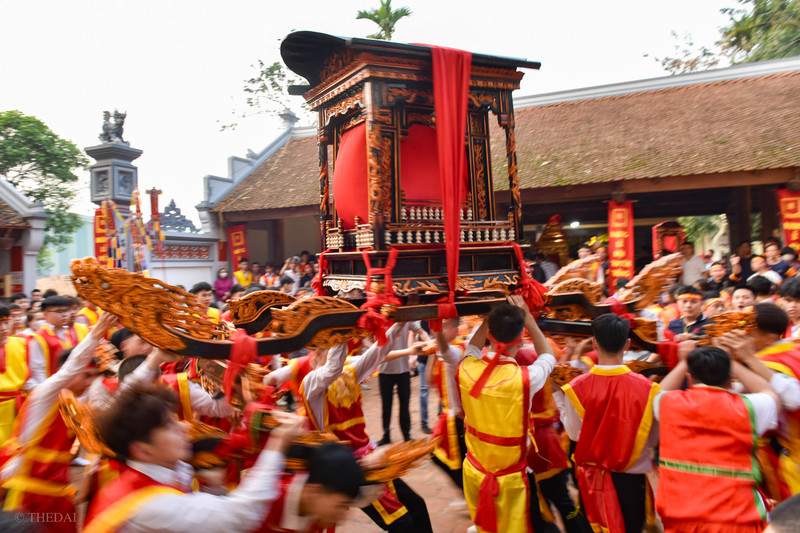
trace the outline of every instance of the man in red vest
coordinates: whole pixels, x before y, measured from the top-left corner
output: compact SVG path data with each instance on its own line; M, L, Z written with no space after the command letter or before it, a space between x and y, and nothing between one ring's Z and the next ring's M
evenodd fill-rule
M42 307L45 323L28 340L30 374L24 389L30 390L40 384L48 377L55 373L58 368L59 355L66 349L74 347L85 337L87 329L83 324L78 327L70 327L73 299L56 295L43 300Z
M56 520L44 524L43 530L48 533L70 533L76 531L76 512L73 500L75 489L70 483L69 467L73 457L71 450L75 438L66 425L58 408L58 398L62 389L70 389L77 397L83 393L98 374L97 367L90 366L97 344L116 321L116 317L109 313L101 318L92 333L73 350L64 354L66 360L61 368L35 389L22 407L12 436L3 446L2 485L7 491L3 509L27 513L52 513Z
M139 386L120 392L111 407L103 413L97 423L102 440L125 464L119 478L103 487L93 501L88 511L84 533L111 533L120 531L190 533L214 532L245 533L258 527L266 517L272 502L279 496L279 482L285 460L284 453L293 439L299 435L300 419L292 415L282 414L288 421L272 431L263 451L240 485L224 497L205 493L189 493L193 469L183 461L189 458L192 450L187 429L174 415L176 408L176 394L159 384L145 387Z
M586 515L594 530L615 533L642 531L646 516L646 473L653 469L648 450L657 442L657 426L653 424L652 403L660 387L643 376L632 372L623 363L623 354L629 347L630 324L628 320L610 312L592 320L593 344L598 356L598 364L554 393L563 425L571 440L577 441L574 456L578 484Z
M729 355L719 347L696 348L686 358L686 348L679 350L680 362L662 382L663 391L655 401L654 416L660 423L660 463L657 505L666 532L701 531L711 533L756 533L762 531L767 517L765 500L758 489L760 474L754 444L757 437L776 426L780 400L767 381L736 361L731 362ZM738 379L749 393L742 395L729 392L732 376ZM688 390L678 390L688 375L690 386Z

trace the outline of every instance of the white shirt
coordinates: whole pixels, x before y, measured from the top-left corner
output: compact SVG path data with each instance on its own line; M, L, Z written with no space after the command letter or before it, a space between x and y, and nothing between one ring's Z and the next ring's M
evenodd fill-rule
M188 388L192 410L196 416L205 416L223 418L231 416L235 414L235 409L229 404L224 396L217 399L212 398L204 388L199 384L189 380L188 383ZM161 374L160 370L152 370L143 362L132 372L126 377L120 386L120 390L124 390L140 383L150 383L156 380Z
M45 356L39 343L32 339L28 344L29 377L23 388L25 391L29 391L44 382L47 378L47 373ZM50 324L44 324L51 328L56 336L63 341L66 339L67 327L57 327Z
M463 409L455 377L456 368L458 363L454 364L447 361L459 361L462 357L462 352L459 347L450 345L445 355L437 353L437 356L443 363L445 374L445 379L447 386L448 398L450 407L448 415L452 416L458 416L463 413Z
M324 423L325 398L324 393L333 382L341 375L347 355L347 342L329 349L326 362L323 366L311 371L303 380L302 384L305 398L314 420L319 424ZM400 331L405 331L404 323L394 323L386 333L387 343L383 346L379 346L377 342L368 348L363 355L350 358L350 364L355 370L357 383L360 383L372 374L378 364L385 359L389 352L393 350Z
M301 495L309 474L296 474L291 481L286 490L286 496L283 503L283 510L281 514L281 520L278 526L281 530L303 532L307 531L310 527L315 518L314 516L301 516L299 510Z
M120 533L199 533L224 531L228 533L245 533L258 527L267 515L270 505L278 496L279 479L284 465L283 453L272 451L262 451L255 465L251 468L238 487L223 497L206 493L176 494L165 494L155 497L143 505L135 515L120 529ZM151 464L129 461L128 465L157 481L175 486L183 484L181 463L173 470Z
M684 285L689 286L699 280L707 278L707 274L705 261L700 257L695 255L688 260L685 260L682 264L682 270L683 272L681 282Z
M761 276L767 278L771 282L776 285L782 283L783 279L781 275L776 272L771 270L766 271L761 273L755 273L747 278L747 283L757 276Z
M401 374L410 372L409 357L401 357L391 361L382 363L378 367L379 374ZM401 324L403 330L398 332L398 336L394 344L394 350L402 350L408 348L408 342L409 332L412 330L416 332L421 328L421 324L418 320Z
M580 435L582 424L582 419L575 410L571 402L567 400L565 395L562 390L558 389L553 392L553 397L556 403L560 413L560 418L565 430L572 441L578 442ZM658 442L658 424L654 421L651 428L649 436L640 456L632 466L624 473L635 474L643 474L652 471L652 461L649 454L649 449L655 446ZM600 369L610 369L622 367L628 368L624 365L594 365Z
M69 385L71 380L82 372L92 359L98 342L91 335L87 335L72 351L63 366L56 372L35 388L26 401L27 415L24 420L18 436L18 443L23 446L30 442L49 411L58 400L61 390ZM9 461L3 469L0 478L4 481L9 479L18 472L21 464L22 456L17 456ZM36 344L35 340L32 344Z

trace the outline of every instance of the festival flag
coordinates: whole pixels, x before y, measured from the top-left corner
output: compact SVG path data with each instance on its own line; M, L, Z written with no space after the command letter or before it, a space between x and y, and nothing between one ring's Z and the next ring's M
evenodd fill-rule
M104 265L108 264L109 256L109 251L108 244L109 238L107 222L107 216L106 209L101 207L96 209L95 208L94 227L95 257L97 258L99 264Z
M616 289L616 280L622 278L632 279L634 272L634 243L632 201L616 202L610 201L608 208L608 222L609 240L608 244L609 262L609 291L613 294Z
M228 228L227 235L231 256L231 260L235 269L241 257L248 257L246 238L246 231L244 225L236 225Z
M796 251L800 250L800 192L789 191L788 189L778 189L779 208L781 217L781 222L784 234L785 244L791 247Z

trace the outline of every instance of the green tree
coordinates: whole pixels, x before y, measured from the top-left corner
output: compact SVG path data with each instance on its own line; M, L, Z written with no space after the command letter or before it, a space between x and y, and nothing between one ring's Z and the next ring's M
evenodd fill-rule
M81 224L80 216L69 211L75 200L78 177L73 170L87 167L88 161L81 151L71 142L61 138L35 117L23 115L20 111L0 111L0 174L30 200L43 203L47 213L51 215L46 224L44 245L40 254L40 265L47 262L47 247L54 246L60 250L73 239L73 234Z
M716 67L723 59L735 64L789 57L800 55L800 0L737 0L744 8L725 8L720 11L729 17L728 25L720 29L720 39L715 44L715 49L695 45L690 34L684 34L683 43L675 45L675 55L662 58L654 58L664 69L674 74L703 70ZM673 38L678 39L677 32L672 32Z
M395 30L395 25L399 20L412 14L409 8L402 7L394 11L391 6L391 0L380 0L380 8L368 10L370 11L360 10L355 19L364 19L371 20L379 26L380 30L376 33L368 36L368 38L383 40L391 40Z
M677 220L683 227L687 240L696 244L701 242L706 235L712 236L718 232L720 226L719 225L722 221L718 215L708 215L706 216L694 216L678 217Z

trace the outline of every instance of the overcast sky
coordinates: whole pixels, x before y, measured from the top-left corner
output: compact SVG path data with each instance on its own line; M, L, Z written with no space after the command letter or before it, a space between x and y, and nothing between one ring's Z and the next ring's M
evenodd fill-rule
M106 0L0 0L4 28L0 34L0 110L16 109L42 119L53 131L83 147L99 144L103 110L127 110L124 138L145 153L138 159L140 191L156 185L164 191L162 206L173 197L185 214L197 220L194 206L203 199L202 177L208 174L227 176L227 157L233 155L244 156L248 148L258 152L280 132L276 118L250 117L234 131L220 131L220 125L233 120L232 111L243 108L243 81L255 73L252 66L259 58L268 63L279 60L279 42L293 30L314 30L342 36L365 36L378 30L372 22L354 19L358 10L378 7L378 0L235 1L181 0L110 1ZM696 43L712 46L727 18L718 12L733 0L559 0L404 0L395 0L394 7L409 6L413 15L397 23L395 41L438 44L477 52L542 61L541 71L528 71L516 96L551 92L665 75L651 56L671 55L676 42L669 33L691 33ZM87 192L79 205L80 213L91 213ZM88 173L81 174L88 189Z

